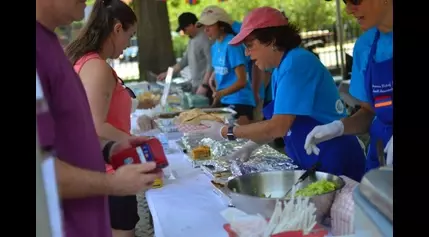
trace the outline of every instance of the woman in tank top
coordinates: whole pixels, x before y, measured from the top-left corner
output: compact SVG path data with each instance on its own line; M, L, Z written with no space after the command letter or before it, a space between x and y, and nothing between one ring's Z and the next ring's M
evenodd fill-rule
M130 88L125 86L114 70L105 60L110 59L116 59L129 44L131 38L136 33L137 19L131 8L120 0L96 0L89 18L77 38L68 45L65 50L75 69L82 81L87 94L96 130L99 137L110 140L121 140L130 136L130 129L131 125L130 116L133 107L147 108L153 106L151 102L133 106L136 97ZM123 197L109 196L109 202L111 225L114 237L134 237L135 226L139 219L137 211L137 203L136 196L127 196ZM107 171L112 170L106 164Z

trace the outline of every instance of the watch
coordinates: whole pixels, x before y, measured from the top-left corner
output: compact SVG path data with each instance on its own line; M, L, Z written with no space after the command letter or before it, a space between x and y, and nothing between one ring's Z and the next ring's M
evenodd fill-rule
M233 141L237 139L236 138L233 132L234 126L229 126L231 127L228 127L227 134L227 138L229 141Z

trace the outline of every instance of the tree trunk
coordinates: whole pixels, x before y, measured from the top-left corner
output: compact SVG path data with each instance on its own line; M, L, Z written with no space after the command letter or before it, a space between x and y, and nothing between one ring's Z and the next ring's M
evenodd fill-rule
M173 50L173 46L171 38L170 27L167 7L166 2L155 0L134 0L135 9L138 19L138 28L137 33L139 52L138 56L139 62L140 79L145 80L149 80L153 79L148 72L159 73L166 70L167 68L175 63L175 59Z

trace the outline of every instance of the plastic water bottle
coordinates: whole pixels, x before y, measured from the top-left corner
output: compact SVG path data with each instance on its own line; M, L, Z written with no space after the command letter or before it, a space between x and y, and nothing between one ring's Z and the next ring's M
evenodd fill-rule
M161 143L163 147L164 151L166 154L170 153L170 151L169 142L167 137L164 133L160 133L157 135L156 136Z

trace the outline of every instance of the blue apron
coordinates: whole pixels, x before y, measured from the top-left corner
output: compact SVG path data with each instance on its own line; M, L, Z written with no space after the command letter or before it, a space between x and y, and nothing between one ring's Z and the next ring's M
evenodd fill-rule
M392 135L393 126L393 58L380 62L375 62L374 57L376 53L378 41L381 33L377 31L374 41L372 45L368 60L368 64L365 76L366 93L369 97L376 116L370 128L370 143L368 151L366 166L366 171L379 167L379 164L377 152L377 142L381 140L383 141L383 150Z
M316 120L308 116L303 116L297 115L288 133L283 137L285 144L285 152L294 162L299 167L297 168L306 170L310 168L319 160L321 164L317 170L336 175L344 175L356 181L360 182L365 170L365 155L360 144L355 136L342 136L323 142L318 145L320 151L319 155L307 155L304 146L306 137L314 127L322 124ZM273 93L273 99L263 110L264 117L268 120L272 118L274 110L274 104L277 96L274 93L276 86L275 82L272 80Z

